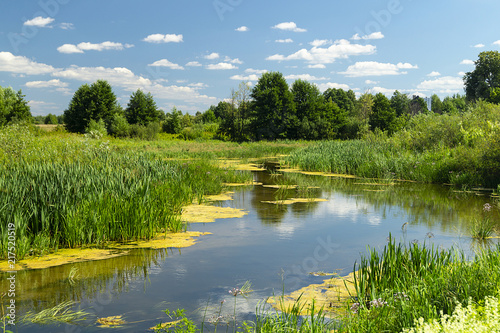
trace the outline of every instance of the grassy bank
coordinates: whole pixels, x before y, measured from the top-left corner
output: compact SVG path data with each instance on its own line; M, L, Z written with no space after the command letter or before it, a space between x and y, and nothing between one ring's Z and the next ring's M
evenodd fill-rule
M217 194L223 190L223 183L249 181L252 175L219 169L207 161L185 162L165 161L161 155L137 150L122 150L111 148L107 142L91 140L75 136L39 137L34 131L24 127L5 127L0 134L2 141L6 143L0 150L0 218L3 222L0 227L0 257L7 257L9 245L9 232L15 229L15 252L18 260L30 255L41 255L61 247L104 246L111 241L124 241L151 238L161 231L181 231L185 227L178 217L181 207L195 200L202 201L204 195Z
M298 167L304 170L351 174L361 177L372 178L400 179L439 183L447 183L468 186L483 186L496 188L500 181L500 106L479 102L463 113L438 115L432 113L419 115L412 118L404 129L389 137L382 133L371 133L362 139L350 141L325 141L294 151L284 161L290 165Z

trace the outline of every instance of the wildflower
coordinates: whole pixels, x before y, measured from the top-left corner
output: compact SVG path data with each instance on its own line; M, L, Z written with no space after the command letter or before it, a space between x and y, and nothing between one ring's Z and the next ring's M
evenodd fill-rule
M484 212L488 212L491 211L492 206L488 203L485 203L483 206L483 210Z
M240 289L236 288L231 288L233 289L229 290L229 294L231 294L236 297L238 295L242 293Z
M405 301L409 301L409 299L408 295L407 295L403 292L398 292L394 294L394 299L396 300Z
M350 309L353 313L357 314L359 310L360 306L360 303L357 302L353 304Z
M370 301L370 308L382 307L388 304L381 298L378 299Z

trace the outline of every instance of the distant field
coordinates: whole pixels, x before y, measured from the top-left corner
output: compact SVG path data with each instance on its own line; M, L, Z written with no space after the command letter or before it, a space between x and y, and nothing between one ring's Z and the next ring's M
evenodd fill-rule
M55 128L59 125L47 124L36 124L35 126L39 128L48 132L55 130Z

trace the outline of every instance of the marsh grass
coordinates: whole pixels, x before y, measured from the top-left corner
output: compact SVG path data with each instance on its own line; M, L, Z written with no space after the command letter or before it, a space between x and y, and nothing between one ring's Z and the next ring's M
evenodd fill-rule
M420 245L416 243L408 245L397 244L392 237L381 252L369 248L369 254L361 258L359 265L355 265L355 283L357 295L349 306L348 314L343 320L338 332L380 332L384 331L399 332L404 328L411 328L420 317L425 320L438 319L442 313L450 316L458 304L465 304L470 301L479 302L487 296L497 296L499 292L500 276L499 266L500 262L500 247L486 249L476 254L471 260L467 260L463 252L453 249L441 250L429 245Z
M23 316L22 321L24 323L29 323L41 325L78 324L85 321L90 314L81 310L75 311L71 309L78 304L76 303L78 302L68 301L60 304L54 307L37 312L39 313L28 312Z
M19 127L2 129L0 136L14 141L0 148L0 219L4 222L0 226L0 257L6 257L8 244L7 223L14 223L16 227L16 254L18 260L28 256L40 256L56 250L60 247L106 246L107 242L149 239L161 232L180 231L186 228L178 216L183 205L202 200L204 195L219 194L224 188L223 183L245 182L251 180L251 174L219 169L209 161L199 161L186 163L163 160L159 154L111 149L108 143L74 137L66 142L59 140L44 141L42 146L35 138L36 134L29 129Z

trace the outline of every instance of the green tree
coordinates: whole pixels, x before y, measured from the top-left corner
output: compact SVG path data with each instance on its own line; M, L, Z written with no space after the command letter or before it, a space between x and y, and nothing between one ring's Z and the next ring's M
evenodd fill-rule
M28 103L25 99L25 95L23 95L21 89L17 92L13 89L11 87L5 88L0 87L0 126L4 125L11 122L17 122L21 121L26 122L33 122L33 117L32 117Z
M293 101L293 96L283 75L278 72L267 72L262 75L253 89L251 95L253 99L252 110L252 119L251 130L255 139L260 140L264 139L271 140L288 138L288 133L293 126L290 125L296 118L295 109L295 105Z
M472 71L465 74L464 79L466 95L467 99L473 101L479 99L488 99L490 96L490 89L500 87L500 53L497 51L486 51L480 53L478 60L475 61L475 69Z
M131 95L130 100L127 107L125 111L125 115L129 124L135 124L146 125L152 122L159 122L161 115L161 111L159 111L153 97L151 93L145 93L139 89Z
M98 80L91 85L85 84L79 87L70 102L68 109L64 111L64 118L67 130L73 132L84 133L91 120L98 121L102 118L109 129L115 114L120 109L116 97L107 81L102 80Z
M443 112L443 104L439 97L435 94L434 93L431 97L431 104L432 112L439 114L442 114Z
M171 112L166 114L166 119L163 125L163 131L167 133L174 134L178 134L180 133L182 129L181 122L182 115L182 111L176 109L176 107L173 107Z
M410 100L407 95L402 93L397 90L396 90L390 100L391 106L396 112L396 115L399 117L403 115L406 115L410 113Z
M356 100L355 94L352 90L346 91L340 88L336 89L337 88L328 88L323 94L326 102L330 99L340 107L338 108L345 110L348 114L352 115L354 111Z
M391 106L389 99L382 93L378 93L373 100L373 107L372 112L369 118L369 124L372 130L378 128L383 131L387 131L390 135L394 132L396 123L396 112Z
M304 139L313 140L318 139L320 135L318 131L322 131L318 127L323 114L325 111L325 99L319 90L316 85L310 83L310 82L298 79L292 85L291 91L293 95L293 100L296 107L297 128L287 137L291 139ZM325 127L325 123L321 121L321 127ZM321 129L324 131L329 131L325 129Z
M415 95L410 103L410 109L409 111L410 115L414 116L418 114L428 112L427 104L423 98Z
M58 122L57 116L54 115L50 113L45 117L44 122L44 124L51 124L55 125L59 123Z

